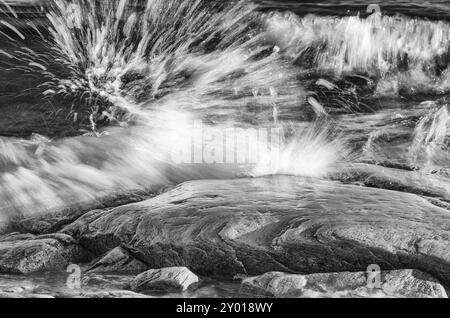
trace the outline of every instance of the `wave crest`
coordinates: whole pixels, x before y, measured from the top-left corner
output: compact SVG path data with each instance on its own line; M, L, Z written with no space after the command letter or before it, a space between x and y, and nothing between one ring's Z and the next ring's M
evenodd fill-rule
M271 40L291 59L298 65L324 73L330 73L336 76L359 73L368 75L384 81L378 91L382 94L391 89L397 92L403 88L412 93L425 90L444 92L450 88L449 83L450 72L448 68L450 60L449 46L450 42L450 24L440 21L434 22L399 16L393 17L374 14L364 20L358 16L344 17L325 17L310 15L301 18L291 13L273 13L266 16L266 24ZM390 81L395 81L394 85L386 85Z

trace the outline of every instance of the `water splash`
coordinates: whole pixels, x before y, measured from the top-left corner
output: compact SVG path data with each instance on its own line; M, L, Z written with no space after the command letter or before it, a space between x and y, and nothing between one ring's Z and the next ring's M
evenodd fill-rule
M382 147L377 144L378 140L381 139L385 138L389 138L389 131L386 129L379 129L381 130L376 130L370 133L368 139L363 148L363 152L362 156L364 157L371 158L376 158Z
M298 64L323 73L330 73L338 77L348 74L365 74L383 81L377 92L381 95L393 89L397 95L399 90L404 90L411 95L422 92L434 92L441 93L449 91L449 71L448 66L449 60L450 28L447 22L434 22L412 18L383 16L375 14L365 19L358 16L342 17L323 17L312 15L300 18L290 13L272 13L267 15L266 22L267 28L273 42L280 47L282 52ZM393 81L393 87L387 89L386 85Z
M439 166L436 161L441 161L441 166L449 168L449 148L450 126L450 118L448 106L447 105L440 107L431 107L419 122L414 133L414 139L409 151L409 156L411 163L421 168L426 171L432 171L435 166Z
M324 178L328 176L337 169L337 164L344 161L349 154L347 147L338 136L333 135L326 125L322 126L317 123L312 127L295 128L293 134L282 134L282 139L280 146L263 153L253 171L253 176L278 175L286 175L303 176L317 178Z
M83 136L53 140L38 138L27 140L4 139L1 144L0 215L7 216L38 214L61 209L68 206L86 206L112 194L145 189L151 191L192 179L213 178L232 178L238 175L251 175L254 167L236 165L180 164L173 162L178 148L191 142L195 133L189 128L194 120L203 120L210 128L245 127L279 124L279 111L286 107L296 107L301 109L305 95L294 68L278 54L266 40L267 35L261 23L261 17L254 6L242 2L223 4L200 1L174 1L152 0L144 1L138 6L131 0L93 2L86 0L55 0L48 3L46 18L47 31L35 25L30 32L42 39L45 49L39 52L19 43L20 48L12 53L15 69L42 79L38 88L44 98L60 101L57 97L69 100L76 114L80 105L86 104L92 109L88 121L92 131ZM274 172L286 173L292 168L295 175L321 176L331 162L336 159L334 148L325 142L325 135L320 134L316 140L314 136L296 142L293 136L285 146L282 167ZM245 130L235 136L237 145L251 143ZM256 173L273 173L263 169L264 163L260 163ZM318 158L325 155L329 158L318 162Z
M122 118L113 114L117 105L131 113L138 112L142 115L140 108L129 105L149 106L171 94L179 94L179 98L187 101L184 106L192 109L209 108L227 108L221 106L244 106L241 101L233 102L236 86L240 97L251 96L252 90L267 91L256 100L264 106L271 105L270 87L274 87L287 102L298 103L302 93L301 87L294 80L295 74L288 66L276 57L264 53L269 47L263 43L264 33L258 27L259 19L254 6L241 2L226 5L215 2L206 4L200 0L179 2L175 1L147 0L138 5L128 0L95 2L84 0L69 1L65 0L55 0L50 2L49 12L46 16L49 24L49 37L43 37L48 53L38 53L26 48L16 53L15 58L19 64L25 62L21 69L47 79L39 87L45 97L52 98L56 95L88 103L93 110L90 120L95 122L116 120L123 123L130 120L129 116ZM52 71L52 65L56 62L64 72Z

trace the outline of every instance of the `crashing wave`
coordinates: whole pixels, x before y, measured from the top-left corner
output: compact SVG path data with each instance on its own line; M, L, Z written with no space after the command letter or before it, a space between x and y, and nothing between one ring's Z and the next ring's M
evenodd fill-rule
M273 101L272 90L276 90L281 102L291 105L298 104L302 96L302 89L289 65L270 53L271 48L263 43L264 33L258 26L259 16L255 11L255 6L241 2L225 4L219 2L150 0L137 3L127 0L94 2L86 0L55 0L50 2L47 17L49 36L43 36L44 30L35 29L46 47L46 52L37 52L27 47L19 50L15 54L16 69L45 79L39 86L42 94L47 98L59 96L72 100L76 98L79 104L87 103L92 110L91 123L115 120L122 122L130 121L130 116L115 116L117 106L131 113L143 116L142 107L158 107L161 99L172 99L183 100L176 107L192 110L207 109L238 109L249 104L272 107ZM258 98L253 98L256 90ZM55 70L54 63L60 67Z
M145 189L153 190L188 180L208 178L231 178L241 174L250 175L258 160L250 165L215 165L190 162L179 164L173 160L179 148L192 142L195 132L190 125L197 119L202 119L210 129L247 126L256 121L258 128L267 125L278 125L281 109L288 107L301 108L305 95L294 68L266 43L267 34L261 24L260 13L256 12L254 6L242 2L225 4L221 2L148 0L139 2L139 6L133 1L52 0L46 16L48 30L35 26L31 31L45 48L39 51L27 46L18 39L13 40L19 48L13 53L14 70L43 79L38 88L43 96L64 107L59 97L70 101L70 114L76 115L87 105L90 112L89 123L93 132L87 135L56 140L5 140L1 142L0 169L0 215L36 214L97 201L110 194ZM313 160L323 154L330 154L334 151L320 134L316 143L312 134L308 140L313 144L323 145L324 151L317 149L318 154L303 162L295 174L321 177L335 155L321 162ZM254 145L257 141L244 129L232 137L238 145ZM291 147L305 145L294 141L281 145L296 166L300 154ZM207 147L217 149L221 146L219 137L217 145L208 141ZM101 121L106 121L108 128L101 128ZM202 139L197 147L206 148Z
M381 81L377 91L381 96L392 91L396 94L403 89L408 93L431 91L440 93L449 91L450 85L450 72L449 68L450 56L449 48L450 42L450 24L441 21L435 22L400 16L393 17L374 14L365 19L358 16L342 17L326 17L311 15L300 17L290 13L272 13L267 15L266 20L267 29L273 42L279 46L284 55L293 60L296 64L309 69L339 77L351 74L366 74Z

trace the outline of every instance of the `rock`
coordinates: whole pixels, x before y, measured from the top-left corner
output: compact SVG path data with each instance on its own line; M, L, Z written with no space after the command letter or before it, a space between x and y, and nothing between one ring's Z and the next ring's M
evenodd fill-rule
M346 182L361 183L368 187L404 192L439 199L445 202L450 202L450 180L444 176L426 174L416 171L408 171L401 169L397 169L386 167L382 167L369 164L362 164L352 163L351 166L343 166L338 172L331 176L332 179Z
M199 278L188 269L184 267L172 267L170 268L156 269L147 271L137 276L133 281L131 285L131 290L139 292L151 291L176 292L180 292L185 291L191 288L199 282Z
M33 216L14 218L10 224L3 225L4 231L10 229L22 233L29 233L37 235L48 234L56 232L63 228L65 226L72 223L85 214L96 209L115 207L130 203L142 201L155 195L150 189L146 191L122 192L113 193L100 198L91 202L79 202L54 211L47 211L36 216ZM2 224L0 221L0 233L2 233Z
M19 294L14 293L0 292L0 299L20 299L25 298L25 297Z
M149 296L128 291L119 290L117 291L107 291L87 292L81 293L81 294L78 298L103 298L101 299L108 298L149 298Z
M89 273L83 276L82 281L82 286L85 288L97 289L102 290L115 290L130 289L131 283L135 277L133 276L121 275L99 274L93 273Z
M247 292L255 294L273 297L281 297L300 296L305 293L305 288L308 282L307 277L303 275L296 275L277 272L272 272L259 276L245 279L242 283L242 289Z
M444 287L436 280L427 274L416 270L405 270L401 271L394 271L386 273L385 277L381 277L383 282L382 289L387 295L397 295L416 298L421 297L443 298L447 298L448 296Z
M369 278L367 272L353 272L331 273L304 275L296 275L277 272L267 273L261 276L245 279L242 283L243 290L251 293L274 297L384 297L434 298L447 298L445 288L430 276L421 272L414 270L399 270L395 271L381 272L381 278L380 285L373 288L369 288Z
M0 217L0 235L4 235L9 233L10 231L10 225L8 221L4 220L1 219L1 215Z
M198 274L205 276L259 275L271 271L308 273L358 271L365 271L370 264L377 264L384 270L411 268L428 272L450 287L450 214L448 210L434 205L418 195L394 191L343 184L338 182L282 176L264 178L224 180L204 180L185 183L174 189L149 200L108 210L96 211L82 217L62 231L77 238L81 245L99 257L119 246L124 246L151 268L186 266Z
M0 237L0 273L5 274L27 274L37 272L48 271L65 270L69 264L86 261L88 253L76 244L72 237L64 234L57 234L45 236L36 236L29 234L19 234L15 233Z
M126 250L121 247L117 247L108 253L91 267L88 272L91 273L105 273L138 274L143 272L147 270L148 266L142 262L132 257Z

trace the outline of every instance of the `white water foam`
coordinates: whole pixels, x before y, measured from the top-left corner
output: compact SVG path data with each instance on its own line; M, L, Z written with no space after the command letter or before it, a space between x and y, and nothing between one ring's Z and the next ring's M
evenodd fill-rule
M176 165L171 158L178 145L189 143L192 138L190 126L193 120L206 119L211 127L225 127L242 124L242 116L254 116L248 106L268 111L270 115L258 124L278 124L277 110L282 107L293 106L301 107L304 93L291 66L265 44L266 33L261 29L251 27L260 20L254 6L241 3L228 5L221 9L204 7L202 1L176 1L148 0L144 9L132 6L131 1L105 2L95 5L86 0L54 0L52 9L47 15L51 37L44 41L49 49L45 56L25 47L13 58L18 62L26 58L27 66L21 70L46 78L41 90L45 97L55 96L76 97L92 104L92 136L83 136L50 141L44 139L31 141L7 139L2 141L1 147L2 172L0 176L0 215L7 216L38 214L96 201L110 194L144 189L151 190L193 179L216 178L232 178L242 174L253 175L253 168L246 167L207 165ZM267 152L257 167L255 174L286 173L322 177L337 158L337 148L328 143L321 133L292 139L281 145L282 159L272 171L273 153ZM50 71L50 63L56 62L70 71L63 77ZM117 126L101 130L96 124L98 117L107 117ZM236 135L237 143L248 143L247 135ZM102 108L99 99L110 106ZM125 83L123 78L129 75L132 79Z
M406 17L393 17L374 14L365 19L356 16L344 17L325 17L310 15L301 18L291 13L271 13L266 16L266 25L272 41L279 46L283 53L293 59L305 59L312 54L312 68L320 72L330 73L336 76L362 73L381 79L378 92L381 96L393 90L396 94L400 88L406 89L409 93L428 92L447 92L450 88L450 72L448 68L450 36L450 24L441 21L435 22Z

